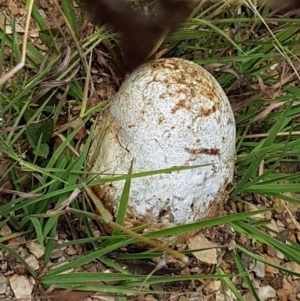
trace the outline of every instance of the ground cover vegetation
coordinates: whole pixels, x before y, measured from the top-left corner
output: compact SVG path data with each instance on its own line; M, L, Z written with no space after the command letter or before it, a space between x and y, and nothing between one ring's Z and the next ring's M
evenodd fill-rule
M166 38L154 56L186 58L202 66L214 75L226 93L233 107L237 126L235 179L229 199L219 217L173 228L150 232L145 237L155 243L151 246L136 244L141 238L133 235L142 232L142 227L132 229L133 233L125 233L116 224L110 223L109 216L90 188L104 182L89 174L93 158L88 152L97 118L123 82L121 44L119 34L106 25L96 28L88 24L86 14L71 0L35 3L26 29L27 9L22 1L5 1L0 2L0 76L4 76L21 61L24 30L28 32L25 67L0 84L0 230L1 272L11 271L34 279L33 295L62 300L81 300L95 292L121 300L217 300L266 300L260 288L271 287L276 292L272 300L298 300L300 291L300 249L299 202L300 196L299 39L300 20L298 10L272 10L266 5L257 6L249 1L242 3L204 0L197 3L192 15L181 27ZM198 231L214 245L207 248L216 252L217 264L201 261L187 245L169 245L189 257L190 263L183 267L171 256L157 250L160 238L183 234L191 231ZM130 192L131 178L166 172L173 170L152 171L136 174L132 168L124 176L110 177L104 181L124 181L124 190L116 222L122 225ZM36 269L26 260L30 241L41 246L42 256ZM156 3L132 1L133 9L151 10ZM217 290L206 291L211 283L217 285ZM163 268L152 273L161 261L165 264ZM140 266L143 271L137 272L135 266Z

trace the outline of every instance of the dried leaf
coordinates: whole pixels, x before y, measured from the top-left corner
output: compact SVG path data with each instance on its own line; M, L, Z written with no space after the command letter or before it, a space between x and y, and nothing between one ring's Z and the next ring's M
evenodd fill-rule
M46 297L49 298L53 301L83 301L84 299L85 298L90 296L95 293L94 292L84 291L79 291L71 290L73 291L67 290L56 290L50 295Z

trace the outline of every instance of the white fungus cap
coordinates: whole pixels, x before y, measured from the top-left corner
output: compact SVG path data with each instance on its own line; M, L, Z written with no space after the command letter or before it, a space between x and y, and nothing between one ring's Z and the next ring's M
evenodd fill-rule
M212 165L182 171L132 179L128 208L127 219L142 223L163 221L164 224L183 224L216 215L219 207L228 198L228 190L233 178L235 158L235 122L230 104L224 92L213 76L200 66L186 60L173 58L153 61L142 65L131 74L123 84L113 101L109 110L108 121L94 167L93 172L110 174L105 176L127 174L132 160L134 173L180 166L190 166L206 164ZM96 192L112 213L116 214L125 181L117 181L97 187ZM95 136L95 146L103 131L101 124Z

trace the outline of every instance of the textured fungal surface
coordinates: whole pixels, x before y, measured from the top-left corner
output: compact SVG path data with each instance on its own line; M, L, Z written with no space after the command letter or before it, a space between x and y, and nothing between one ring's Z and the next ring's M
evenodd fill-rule
M224 92L215 79L206 70L191 62L181 59L164 59L146 63L134 71L124 83L111 105L104 135L98 155L97 161L93 168L94 172L105 172L111 175L127 174L132 159L135 173L179 166L208 165L193 169L147 177L132 179L127 219L134 220L138 222L160 221L164 224L184 224L217 214L219 206L226 200L233 176L235 157L235 122L230 104ZM115 215L125 182L120 181L97 187L96 192ZM99 126L98 131L104 130Z

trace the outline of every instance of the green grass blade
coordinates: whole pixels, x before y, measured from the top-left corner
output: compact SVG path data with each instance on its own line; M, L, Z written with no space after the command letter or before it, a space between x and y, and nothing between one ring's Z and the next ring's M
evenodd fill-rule
M73 1L71 0L63 0L62 3L64 13L68 21L69 22L74 33L77 34L78 32L78 26L76 18L76 16L73 5Z
M120 203L117 214L116 219L116 223L120 225L123 225L125 218L126 215L128 202L129 198L131 181L132 175L133 166L133 162L132 160L130 167L125 183L124 187L120 201ZM114 229L112 235L118 235L122 232L120 230L116 229Z
M244 282L247 286L249 290L249 291L255 299L257 301L261 301L246 271L242 263L242 261L239 255L240 254L236 254L234 258L236 264L240 274Z
M49 276L52 275L57 275L66 271L83 265L98 259L99 258L116 249L127 245L131 243L135 240L131 239L126 239L128 240L123 241L96 251L90 253L82 256L72 261L67 263L62 266L57 267L50 270L47 275Z
M231 291L239 301L244 301L244 299L240 293L234 285L230 280L228 277L223 277L225 278L222 278L223 283L227 284L226 285ZM225 274L221 268L216 268L216 273L220 276L226 275Z
M20 255L15 251L7 246L0 243L0 249L5 251L12 255L15 258L21 263L25 266L29 273L35 278L37 277L37 276L36 272L32 269L22 257L21 255Z

